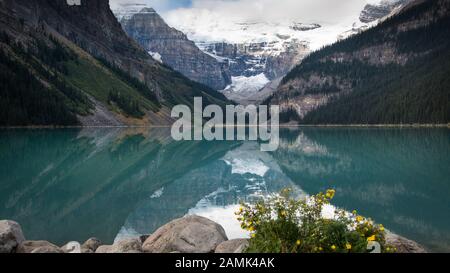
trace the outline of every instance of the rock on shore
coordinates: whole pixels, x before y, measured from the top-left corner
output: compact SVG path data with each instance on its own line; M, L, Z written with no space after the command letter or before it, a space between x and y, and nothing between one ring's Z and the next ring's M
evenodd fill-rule
M15 222L11 221L3 220L5 221L0 221L0 253L10 253L14 251L15 251L16 247L25 240L22 230L19 224Z
M92 238L81 244L77 242L71 242L61 247L59 247L47 241L26 241L19 224L12 221L0 221L0 253L98 253L102 254L111 253L233 253L244 253L249 244L249 240L245 239L228 240L225 232L222 226L208 219L197 216L186 216L186 217L175 220L160 228L153 234L149 236L141 236L136 238L123 240L110 245L103 245L97 238ZM400 236L388 232L386 239L387 243L396 248L398 253L425 253L427 250L417 243Z
M228 240L225 231L223 227L212 221L202 217L196 216L189 216L175 220L164 226L159 229L144 242L143 247L143 251L151 253L169 253L173 252L186 253L210 253L214 252L217 246Z
M393 246L397 249L397 253L427 253L427 252L424 247L415 242L398 235L392 233L388 233L386 236L386 243Z

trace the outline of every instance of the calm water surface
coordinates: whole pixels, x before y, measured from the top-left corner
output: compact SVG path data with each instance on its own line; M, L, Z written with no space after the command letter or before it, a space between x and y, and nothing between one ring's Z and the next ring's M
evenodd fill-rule
M0 219L11 219L20 222L27 239L44 239L61 245L74 240L83 241L94 235L107 244L124 237L151 233L157 228L171 220L189 214L196 214L211 218L224 226L230 238L246 236L240 229L233 213L241 200L249 201L287 187L293 187L302 194L312 194L331 188L338 190L334 205L350 210L357 209L362 214L384 224L388 229L421 243L431 250L450 252L450 129L345 129L306 128L282 131L280 149L272 153L261 152L257 142L173 142L167 129L110 129L0 130Z

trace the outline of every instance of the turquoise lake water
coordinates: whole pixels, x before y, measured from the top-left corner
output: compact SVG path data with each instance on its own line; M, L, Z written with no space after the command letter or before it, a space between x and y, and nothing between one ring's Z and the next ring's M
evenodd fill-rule
M196 214L211 218L224 226L230 239L247 235L241 231L233 213L237 208L240 201L250 201L290 186L305 194L312 194L331 188L338 190L333 205L352 211L356 208L359 213L385 225L389 230L421 243L432 251L450 252L450 129L439 129L300 128L281 131L281 147L275 152L261 152L256 142L176 142L171 139L169 129L102 129L0 130L0 219L10 219L20 222L27 239L47 240L62 245L69 241L83 241L94 236L107 243L129 236L151 233L170 220L189 214Z

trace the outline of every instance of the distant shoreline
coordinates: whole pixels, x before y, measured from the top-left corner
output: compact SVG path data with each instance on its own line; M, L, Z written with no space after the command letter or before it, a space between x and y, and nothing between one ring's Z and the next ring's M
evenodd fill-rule
M319 124L315 125L299 124L284 124L280 125L280 128L450 128L450 123L448 124ZM104 125L106 126L0 126L0 130L11 129L80 129L99 128L97 129L106 128L130 129L135 128L171 128L171 125L159 125L137 126L130 125L128 126L110 126ZM230 126L221 126L225 128ZM241 125L236 127L242 127Z

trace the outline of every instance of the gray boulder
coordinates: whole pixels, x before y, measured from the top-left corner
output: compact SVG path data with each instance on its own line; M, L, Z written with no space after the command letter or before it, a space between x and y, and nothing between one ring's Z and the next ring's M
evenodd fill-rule
M102 254L109 253L142 253L142 244L140 239L138 238L134 238L136 239L128 239L122 240L112 245L106 245L100 246L97 248L95 253L104 253Z
M0 222L0 253L13 253L17 246L25 240L22 230L19 224L13 221L3 220L1 221Z
M45 241L25 241L18 245L16 252L19 253L64 253L62 249L55 245L49 242Z
M61 247L61 250L65 253L73 253L77 254L82 253L81 250L81 244L79 242L73 241L72 241Z
M39 247L33 250L31 253L36 254L53 254L64 253L64 251L62 249L53 247L51 246L42 246L44 247Z
M99 247L98 247L95 253L102 254L112 253L112 245L103 245Z
M164 226L159 229L146 240L142 248L144 252L153 253L170 253L174 252L187 253L210 253L214 252L218 245L228 240L224 229L218 224L208 219L197 216L188 216L183 218L175 220Z
M238 254L242 253L247 249L249 245L249 241L246 239L234 239L236 240L232 240L224 242L217 246L215 253L228 254Z
M396 248L396 253L427 253L426 249L417 243L398 235L392 233L388 233L386 236L386 244Z
M89 239L81 245L81 252L84 253L95 253L95 252L100 245L101 247L101 243L102 244L100 240L96 238L91 238Z

